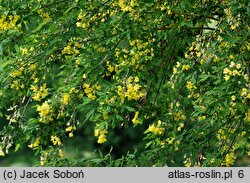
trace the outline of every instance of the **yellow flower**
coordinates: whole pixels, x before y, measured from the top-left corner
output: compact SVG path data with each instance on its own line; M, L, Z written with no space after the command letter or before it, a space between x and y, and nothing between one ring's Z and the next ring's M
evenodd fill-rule
M43 98L47 96L48 94L48 89L46 87L46 83L45 83L39 88L39 90L37 86L31 85L31 90L33 91L33 95L32 98L37 101L41 101L41 98Z
M234 55L230 55L229 58L230 59L234 59Z
M175 121L186 120L186 118L185 113L184 115L182 111L178 111L174 116L174 119Z
M192 165L191 159L189 158L188 158L183 162L185 167L191 167Z
M235 70L233 70L232 73L233 76L240 75L239 71Z
M79 16L78 14L77 20L84 20L84 17L82 11L80 11Z
M99 129L95 129L94 132L94 136L97 137L99 136Z
M43 117L45 117L49 115L52 111L51 107L46 100L40 107L38 104L37 108L37 112L38 111L40 116Z
M235 101L236 100L236 96L234 95L232 95L231 98L232 101Z
M1 147L0 148L0 156L5 156L5 154Z
M186 86L188 90L192 91L192 90L196 89L196 87L191 81L187 81L187 82Z
M101 89L101 86L97 84L95 84L92 86L89 85L91 84L84 83L83 85L85 89L84 90L85 94L89 97L87 98L92 98L90 99L95 100L96 98L95 93Z
M177 74L178 72L177 68L175 66L173 69L173 74Z
M246 114L246 117L245 118L247 122L250 122L250 110L249 108Z
M28 49L26 48L20 48L20 51L22 55L24 55L28 53Z
M34 148L39 146L40 144L40 138L37 138L33 144L28 145L29 148Z
M233 165L235 161L236 158L234 152L231 152L227 154L224 161L223 161L222 165L229 166Z
M104 120L108 120L109 119L109 115L108 114L104 114L103 117Z
M140 112L136 111L133 119L132 120L133 124L136 125L143 123L142 122L139 118L138 120L139 113Z
M68 46L65 46L63 50L60 52L63 54L70 54L68 55L72 54L73 54L73 53L72 49L70 45L66 45Z
M169 9L167 12L168 15L171 15L172 13L173 12Z
M202 121L206 119L206 116L204 115L200 116L198 116L198 121Z
M182 71L189 70L190 68L190 66L188 65L183 65L182 67Z
M197 57L200 57L201 56L201 52L199 51L200 52L196 52Z
M12 84L11 83L10 88L17 90L21 89L19 88L24 88L24 84L22 82L22 85L19 81L15 80L14 80Z
M115 69L114 66L110 65L109 64L108 68L107 68L110 73L112 73L114 70Z
M248 94L248 90L245 88L244 87L241 91L241 94L240 94L242 97L247 95Z
M237 25L238 24L232 24L230 28L233 30L236 29Z
M22 75L22 72L20 70L16 70L12 72L11 75L13 78L17 77Z
M180 62L176 62L176 66L178 69L181 65Z
M246 74L244 74L244 80L248 82L249 80L249 76Z
M237 64L236 67L238 69L242 68L241 67L241 64Z
M71 132L73 130L73 126L69 126L64 130L67 132Z
M64 153L60 148L58 151L58 156L62 158L63 156L64 158Z
M224 68L223 73L225 74L229 74L230 75L231 74L231 70L227 68Z
M101 90L101 86L97 84L93 85L93 87L96 88L94 89L98 91Z
M232 68L236 65L235 62L231 61L233 62L231 62L229 67Z
M51 115L52 111L53 111L51 106L49 105L47 101L45 101L42 105L38 105L37 107L37 111L39 112L40 117L40 121L42 122L46 122L48 119L48 121L52 121L53 119Z
M166 141L169 145L173 144L173 141L176 139L173 137L171 138L167 138Z
M149 126L148 130L156 135L163 135L165 129L161 127L161 122L162 121L158 120L158 123L156 127L154 124Z
M227 81L231 78L230 77L229 75L225 75L224 77L225 81Z
M60 138L56 136L51 136L51 140L53 144L53 145L57 145L60 146L62 144Z
M182 129L184 127L184 123L180 123L179 125Z
M82 27L82 23L81 22L77 22L76 25L78 27Z
M97 99L96 98L96 96L91 93L90 93L86 95L89 96L87 97L93 100Z
M101 134L98 138L98 139L97 143L101 144L106 142L107 141L106 136L105 134Z
M68 103L70 100L70 95L71 94L67 93L63 95L63 97L62 101L64 104L68 104Z
M139 82L139 78L137 76L134 78L134 82Z
M106 142L107 141L106 136L107 132L106 129L104 129L100 131L99 134L98 140L97 143L101 144Z
M133 81L133 77L129 77L127 80L127 83L131 83Z

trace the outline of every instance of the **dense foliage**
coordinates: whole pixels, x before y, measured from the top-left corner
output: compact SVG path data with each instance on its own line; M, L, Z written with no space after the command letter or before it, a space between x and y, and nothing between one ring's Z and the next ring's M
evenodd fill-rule
M233 166L237 158L249 156L250 97L249 62L249 0L174 0L166 1L150 0L146 1L124 0L0 0L0 102L1 130L0 155L5 156L10 151L15 151L28 146L40 156L40 165L71 166L79 165L92 166ZM83 137L78 143L90 143L103 154L109 154L101 157L70 159L64 149L69 139L77 136ZM116 150L121 153L116 155L109 149L117 144ZM126 138L133 135L132 139Z

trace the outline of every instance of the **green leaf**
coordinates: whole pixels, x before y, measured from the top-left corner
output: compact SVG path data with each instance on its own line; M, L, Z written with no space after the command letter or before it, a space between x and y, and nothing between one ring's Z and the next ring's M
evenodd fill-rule
M131 112L135 112L137 110L132 107L126 106L125 106L126 109Z
M15 148L14 152L15 150L15 152L19 150L21 146L20 144L16 144Z

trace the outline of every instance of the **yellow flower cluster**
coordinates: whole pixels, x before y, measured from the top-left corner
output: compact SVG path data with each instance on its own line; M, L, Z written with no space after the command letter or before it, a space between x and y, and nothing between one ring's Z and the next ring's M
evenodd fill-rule
M168 16L169 15L172 15L173 12L172 11L168 5L167 4L169 3L165 2L161 2L163 3L158 3L160 4L156 7L158 8L162 11L167 11Z
M250 89L244 88L241 90L240 96L241 94L241 97L243 97L247 99L250 99Z
M91 100L95 100L96 99L96 95L95 95L101 88L101 86L97 84L95 84L91 86L90 85L90 84L85 83L83 84L84 88L84 91L88 98L93 99Z
M45 101L42 105L38 105L37 107L37 111L39 112L40 117L40 121L43 122L51 121L53 120L52 115L53 114L51 114L53 110L52 111L52 107L48 104L48 101Z
M95 129L94 132L94 136L97 137L98 137L98 139L97 143L102 144L106 142L107 141L106 137L107 131L106 129L98 130L100 129Z
M51 143L52 141L53 145L57 145L60 146L62 144L60 138L56 136L51 136Z
M139 114L139 113L140 112L136 111L133 119L132 120L133 124L136 125L143 123L142 122L142 120L138 118Z
M120 49L116 48L115 56L120 63L119 66L122 67L129 65L129 66L133 66L132 69L136 69L137 70L142 69L148 60L152 60L152 59L154 55L154 50L153 48L149 49L148 46L153 41L149 39L150 40L145 41L138 39L134 39L136 40L131 40L129 43L132 48L130 50L128 49Z
M105 75L108 76L110 76L112 72L117 72L119 67L118 65L113 66L110 62L111 61L107 61L106 63L107 71Z
M190 65L185 64L185 65L182 66L182 71L186 71L185 70L187 71L190 70Z
M250 122L250 109L248 109L247 113L244 115L246 115L245 120L248 122Z
M239 26L239 22L240 16L236 16L238 17L236 19L235 16L233 16L231 8L232 7L224 9L224 11L226 15L227 22L229 23L231 29L234 30Z
M64 130L67 132L69 132L69 137L73 137L74 134L73 133L74 130L76 130L76 127L71 125L69 126Z
M174 116L174 120L177 121L186 120L186 116L184 115L183 111L178 111Z
M243 75L241 69L241 64L238 63L237 65L235 62L231 61L230 65L228 66L232 69L226 68L225 67L223 71L224 77L224 78L227 82L229 80L231 76L239 76ZM235 57L232 55L230 55L229 58L232 59Z
M44 166L48 159L48 157L49 153L46 151L44 152L43 153L40 157L40 165L43 166Z
M191 82L193 81L187 81L186 86L189 91L192 91L196 89L196 86Z
M141 89L141 85L138 84L139 80L139 78L138 77L132 78L134 77L130 77L126 79L125 85L123 88L120 84L118 87L118 91L117 92L120 97L121 97L122 101L123 102L127 96L128 101L129 100L139 100L144 94L144 93Z
M178 69L178 67L179 69L181 65L180 62L176 62L176 66L174 67L173 68L173 74L177 74L179 72Z
M94 49L100 53L104 53L106 50L107 49L99 44L94 44L92 45Z
M231 153L226 154L224 161L223 160L222 165L224 165L228 167L229 166L233 165L235 161L236 158L234 152L229 152Z
M130 65L136 65L136 69L140 68L138 67L142 68L141 62L139 65L139 63L142 57L144 61L151 60L154 55L154 50L153 48L149 49L147 48L148 46L152 41L153 40L143 41L139 39L134 40L130 41L130 46L134 46L136 48L134 49L128 53L131 58ZM124 58L125 59L122 64L122 65L127 64L126 59L127 54Z
M45 12L41 9L40 9L36 12L41 16L39 17L43 18L44 22L47 22L51 20L51 18L48 13L49 12Z
M90 27L90 23L88 22L89 23L85 23L85 16L82 11L83 10L81 10L77 18L77 21L76 26L79 27L80 27L84 29L88 29Z
M218 140L222 140L226 141L228 139L226 135L225 136L225 131L223 129L219 129L217 135L216 136Z
M34 148L39 146L40 144L40 138L37 138L34 143L33 143L27 146L30 148Z
M158 120L158 122L156 126L155 125L155 124L150 125L148 129L149 131L150 132L156 135L163 135L165 129L161 127L162 123L161 120Z
M97 14L92 15L94 16L89 16L89 14L88 13L83 13L83 10L80 10L80 13L78 15L76 25L77 27L82 28L85 30L86 30L90 29L93 25L97 23L104 22L106 21L108 16L115 16L113 15L117 12L113 11L105 11L101 12L101 11ZM86 10L84 11L86 12Z
M14 80L10 86L11 89L19 90L21 87L23 89L24 88L24 84L23 83L21 84L18 80Z
M20 69L21 70L16 70L11 73L11 77L15 78L21 76L22 74L22 70Z
M75 55L75 56L79 54L80 53L79 50L81 48L81 44L79 44L76 40L75 42L72 38L66 46L65 46L61 52L62 54L67 55Z
M61 102L66 105L67 104L69 103L70 99L70 94L69 93L65 93L62 98Z
M37 86L31 85L31 89L33 92L32 98L36 101L42 101L40 100L48 95L48 89L46 87L46 83L43 84L43 85L39 87Z
M2 14L0 18L0 34L3 30L4 31L14 28L18 28L16 26L17 21L19 20L20 16L16 15L10 15L8 16L4 14Z
M183 163L185 167L191 167L192 165L191 159L190 158L186 158L184 162Z
M117 2L118 6L123 10L121 11L129 12L133 11L133 9L136 4L136 0L118 0Z
M20 47L20 52L23 56L24 55L28 54L28 49L26 48Z
M169 145L173 144L173 143L175 139L175 137L170 137L172 138L167 138L166 141Z
M184 123L180 123L178 126L177 131L181 131L183 129L184 125Z
M190 52L188 56L186 53L185 58L191 57L191 58L195 56L196 54L196 57L201 57L201 46L199 42L199 41L195 42L192 42L192 44L190 48L189 47L189 52Z

